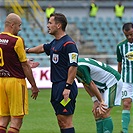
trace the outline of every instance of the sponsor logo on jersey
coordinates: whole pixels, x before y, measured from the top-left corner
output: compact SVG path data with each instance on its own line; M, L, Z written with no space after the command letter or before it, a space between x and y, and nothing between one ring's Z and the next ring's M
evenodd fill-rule
M59 59L59 55L57 54L53 54L52 59L52 60L55 64L58 63Z
M75 63L73 62L77 63L77 59L78 55L77 53L69 53L69 57L70 63Z
M10 72L6 70L2 69L0 71L0 77L10 77Z
M128 60L133 61L133 51L128 52L126 55L125 55Z
M7 45L7 44L9 41L10 40L4 39L0 39L0 44Z

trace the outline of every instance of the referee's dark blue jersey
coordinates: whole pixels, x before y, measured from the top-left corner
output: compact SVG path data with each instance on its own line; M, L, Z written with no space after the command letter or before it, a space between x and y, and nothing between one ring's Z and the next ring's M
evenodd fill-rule
M77 68L78 54L78 50L74 41L67 35L64 36L60 39L58 40L54 39L53 41L48 44L44 44L44 49L47 55L50 55L51 67L51 81L54 82L59 82L65 80L67 80L68 72L69 67L72 66L76 66Z

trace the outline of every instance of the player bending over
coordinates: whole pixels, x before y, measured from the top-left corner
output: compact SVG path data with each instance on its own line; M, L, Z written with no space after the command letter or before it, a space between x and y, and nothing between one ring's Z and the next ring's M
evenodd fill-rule
M92 100L94 103L92 111L95 118L96 123L97 133L106 133L104 132L112 133L113 131L113 124L112 119L110 115L111 108L114 106L120 106L121 104L122 85L121 77L119 73L115 70L106 64L89 58L79 58L78 63L78 67L76 77L78 81L79 82L83 83L84 87L89 95L92 97ZM104 101L103 105L103 101L99 101L99 96L98 98L96 94L98 94L97 90L99 90L100 93ZM105 107L104 104L106 105L107 105L107 109L105 113Z

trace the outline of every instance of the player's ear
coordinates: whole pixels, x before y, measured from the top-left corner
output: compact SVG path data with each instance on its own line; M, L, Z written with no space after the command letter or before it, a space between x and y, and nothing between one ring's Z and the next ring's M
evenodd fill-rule
M12 28L15 24L14 23L10 23L10 25Z
M61 29L61 24L59 22L57 25L58 30L60 27Z

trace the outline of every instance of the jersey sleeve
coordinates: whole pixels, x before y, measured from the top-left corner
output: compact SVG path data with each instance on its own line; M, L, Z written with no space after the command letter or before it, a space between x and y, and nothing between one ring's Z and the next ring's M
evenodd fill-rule
M72 66L77 66L78 58L78 50L76 46L76 44L68 44L66 47L66 52L68 56L69 60L69 64L67 65Z
M25 62L27 60L26 53L24 47L24 42L22 38L18 38L18 39L14 48L14 49L16 52L18 56L20 62Z
M90 85L91 79L92 81L90 74L90 69L86 66L80 65L82 66L78 66L76 77L79 83L80 82L88 85L89 83Z
M52 43L48 43L43 45L44 50L47 55L50 55L50 51Z
M117 46L116 52L117 56L117 60L118 62L122 62L122 56L120 50L120 46L118 44Z

